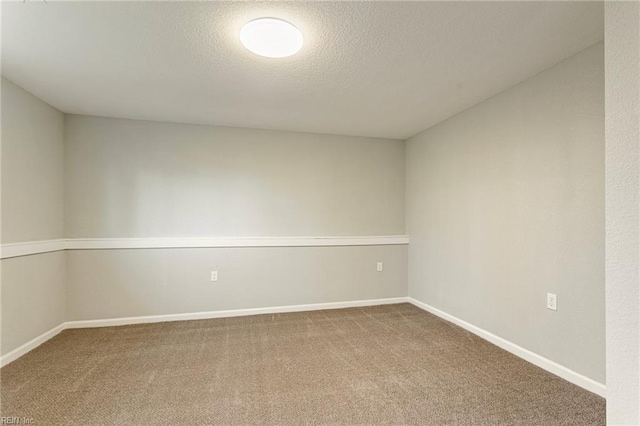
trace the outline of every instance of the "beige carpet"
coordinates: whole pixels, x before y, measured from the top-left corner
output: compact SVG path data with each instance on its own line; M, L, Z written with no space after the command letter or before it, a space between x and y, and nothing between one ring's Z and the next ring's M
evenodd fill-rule
M39 425L183 425L218 424L230 425L361 424L453 424L592 425L605 423L605 401L518 358L453 325L408 304L386 306L91 329L68 330L0 370L2 416L32 417Z

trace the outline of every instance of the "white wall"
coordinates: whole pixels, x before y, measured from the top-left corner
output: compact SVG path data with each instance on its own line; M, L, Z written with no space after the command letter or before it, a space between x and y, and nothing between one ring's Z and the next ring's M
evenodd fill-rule
M404 191L404 141L139 121L70 115L65 117L65 230L67 238L194 237L370 236L405 234ZM407 296L406 245L384 246L99 250L67 251L67 299L70 320L83 320L376 299ZM220 278L216 285L209 281L210 270L218 270ZM376 262L383 261L385 272L376 272Z
M606 100L606 290L607 376L607 424L640 424L640 277L639 273L640 239L640 28L640 2L605 2Z
M65 209L66 237L152 237L370 235L405 234L404 199L404 142L395 140L351 137L114 119L68 115L65 121Z
M409 252L409 296L521 346L601 383L605 382L604 195L604 122L603 47L600 43L512 88L412 138L407 141L407 226L411 241ZM546 309L546 292L557 293L559 309L555 312Z
M61 238L63 234L63 114L3 78L1 87L2 109L2 167L1 171L2 211L2 244ZM0 285L1 317L0 351L3 355L65 321L65 261L63 252L57 252L2 260L2 281Z

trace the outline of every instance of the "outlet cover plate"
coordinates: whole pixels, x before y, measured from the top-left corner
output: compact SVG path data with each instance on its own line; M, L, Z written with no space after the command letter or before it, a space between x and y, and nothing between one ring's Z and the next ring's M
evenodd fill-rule
M554 311L557 311L557 295L552 293L547 293L547 308Z

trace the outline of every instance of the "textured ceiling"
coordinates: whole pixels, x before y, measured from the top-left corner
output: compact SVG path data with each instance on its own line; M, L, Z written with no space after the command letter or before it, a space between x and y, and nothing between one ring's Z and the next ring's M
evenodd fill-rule
M603 5L598 2L171 2L31 2L2 3L2 75L64 112L114 117L396 138L405 139L511 86L603 39ZM244 49L237 38L242 23L263 16L279 17L294 23L305 35L305 45L298 55L283 59L270 59L257 56Z

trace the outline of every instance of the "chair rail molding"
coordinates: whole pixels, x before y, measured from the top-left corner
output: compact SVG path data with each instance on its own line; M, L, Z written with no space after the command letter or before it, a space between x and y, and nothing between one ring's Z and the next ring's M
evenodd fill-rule
M2 259L63 250L94 250L119 249L198 248L267 247L316 247L351 246L409 245L409 237L405 235L394 235L390 236L317 236L303 237L293 236L271 237L208 237L186 238L83 238L61 239L2 244L0 254Z

